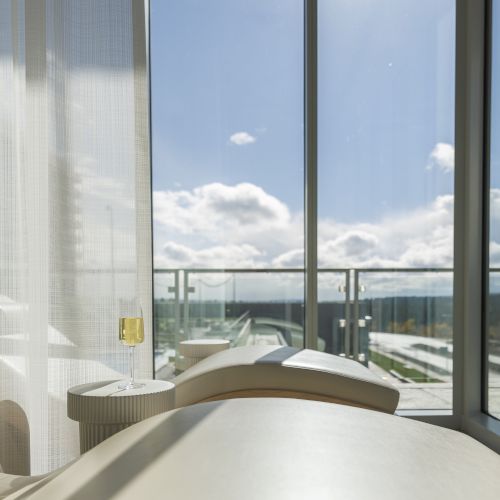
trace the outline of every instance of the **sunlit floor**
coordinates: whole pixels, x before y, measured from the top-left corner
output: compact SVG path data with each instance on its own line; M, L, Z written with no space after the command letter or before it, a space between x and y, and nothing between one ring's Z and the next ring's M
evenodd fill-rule
M417 384L397 385L400 392L400 400L398 408L407 410L426 409L452 409L452 389L451 384L442 383L444 384ZM490 379L488 411L493 416L500 417L500 377Z
M370 363L370 369L382 378L389 381L397 386L400 391L400 400L398 408L405 410L424 410L428 409L437 410L452 410L452 385L448 383L419 384L415 383L407 384L403 384L392 378L389 374L372 363ZM500 375L493 372L490 376L489 403L489 413L500 418ZM161 368L157 373L157 378L168 380L174 379L175 371L174 363L168 363Z
M400 391L400 401L397 409L412 410L423 410L427 409L438 410L452 410L452 404L453 392L451 383L401 383L389 373L382 369L376 364L370 362L369 367L371 371L383 379L388 381L397 386ZM490 385L489 390L489 413L500 417L500 374L492 371L489 378Z
M386 367L383 363L370 361L368 366L371 371L381 378L397 386L400 392L399 410L452 410L453 393L452 382L452 364L451 356L445 358L425 352L412 350L412 346L405 344L412 343L434 342L439 346L444 341L415 338L408 335L403 335L379 333L370 333L373 337L370 346L370 356L376 356L381 353L418 373L431 377L435 381L420 383L418 378L414 379L402 377L397 371ZM288 345L282 335L274 328L262 324L257 328L253 328L251 334L246 336L244 340L240 345ZM489 377L489 390L488 413L500 418L500 372L492 370ZM172 361L177 354L173 350L168 353L162 353L157 359L157 378L168 380L174 378L177 368ZM197 332L196 338L203 338L207 331ZM428 362L425 369L422 368L422 359ZM420 364L412 362L412 356L419 360ZM407 357L399 357L400 351Z

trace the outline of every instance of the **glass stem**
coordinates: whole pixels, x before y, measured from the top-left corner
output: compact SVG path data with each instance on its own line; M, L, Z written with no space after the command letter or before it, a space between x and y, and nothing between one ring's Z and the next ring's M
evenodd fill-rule
M130 383L129 385L133 386L134 384L134 347L136 346L129 346L129 356L130 376Z

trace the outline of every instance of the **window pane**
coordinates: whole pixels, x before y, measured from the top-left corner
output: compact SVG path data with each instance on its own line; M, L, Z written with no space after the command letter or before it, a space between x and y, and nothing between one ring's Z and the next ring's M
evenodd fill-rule
M303 0L255 0L248 2L192 0L175 1L153 0L151 16L154 223L155 255L156 365L158 376L167 377L179 360L178 341L192 338L229 338L233 346L248 343L279 343L303 345L303 273L286 271L303 267ZM248 319L252 319L250 332L244 329ZM253 272L256 267L267 272Z
M490 158L490 182L489 261L489 298L488 302L487 349L488 356L486 361L487 365L488 384L487 399L487 411L493 416L500 418L500 229L500 142L498 138L500 131L500 93L498 87L500 83L500 32L500 6L497 0L492 1L492 40L491 79Z
M319 279L319 333L328 351L354 357L384 378L398 385L401 390L400 409L449 409L452 405L452 325L453 243L455 2L451 0L319 0L319 97L319 153L318 260L321 274L337 271L337 296L331 293L331 280Z

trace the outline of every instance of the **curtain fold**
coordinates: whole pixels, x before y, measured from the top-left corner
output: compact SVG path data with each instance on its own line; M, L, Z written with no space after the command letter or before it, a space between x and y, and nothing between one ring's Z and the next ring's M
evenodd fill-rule
M146 341L136 349L137 376L144 378L152 377L152 291L148 67L145 1L137 0L0 0L0 400L6 404L0 406L0 466L5 472L20 473L41 473L57 468L78 455L78 425L66 418L66 391L71 386L92 381L122 378L128 367L126 349L118 343L118 318L122 310L138 299L144 313Z

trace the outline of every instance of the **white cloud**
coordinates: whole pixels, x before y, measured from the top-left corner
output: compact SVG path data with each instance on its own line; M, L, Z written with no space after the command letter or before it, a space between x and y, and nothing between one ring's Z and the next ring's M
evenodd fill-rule
M299 242L296 235L288 234L297 226L293 221L288 207L275 197L265 192L262 188L250 183L243 183L232 186L219 183L212 183L191 190L167 191L157 191L153 193L154 207L154 216L158 234L163 232L168 240L183 242L187 239L199 241L201 246L248 243L260 248L285 250L302 242L299 235ZM172 233L177 233L173 239ZM295 238L295 244L291 243Z
M303 267L303 222L301 214L293 214L284 203L261 188L247 182L231 186L219 183L212 183L190 190L154 192L156 256L157 265L172 267L194 266L199 267ZM453 195L441 195L425 206L368 223L346 224L333 219L320 219L318 231L318 259L321 267L450 267L453 262ZM492 190L492 216L500 219L500 191Z
M436 167L446 173L452 172L454 170L455 154L454 146L450 144L446 143L437 143L434 147L429 156L429 161L426 168L430 170Z
M191 190L154 192L155 222L155 259L157 267L182 268L301 268L304 263L303 240L303 219L300 213L293 214L284 203L261 188L247 182L231 186L214 182ZM441 195L427 205L367 223L343 223L333 219L320 219L318 230L318 259L320 267L341 268L364 268L451 267L453 263L453 195ZM410 293L432 289L447 294L451 285L450 275L434 276L430 280L429 275L401 276L395 283L393 275L375 273L363 278L370 293L392 293L395 286ZM326 273L324 294L338 294L337 287L344 277ZM500 220L500 190L492 190L492 219ZM492 236L492 260L496 264L500 259L500 234Z
M272 267L287 268L304 268L304 259L305 257L303 249L294 249L281 254L273 259L272 263Z
M352 260L362 258L373 253L377 246L378 238L376 235L365 230L354 229L343 232L333 240L328 240L321 245L319 249L319 253L321 258L328 260L328 255L345 256Z
M162 254L157 257L156 265L164 265L167 267L190 268L233 268L237 267L254 268L259 266L258 260L263 253L251 245L247 244L237 245L218 245L196 250L184 245L170 241L164 244Z
M325 267L422 267L426 266L445 267L452 265L453 233L453 195L438 196L430 205L404 213L395 214L373 223L342 224L332 220L321 220L319 224L318 258L321 265Z
M237 132L231 135L229 139L232 143L239 146L244 145L251 144L255 142L256 142L256 138L247 132L243 131L241 132Z
M284 203L261 188L247 182L231 186L219 183L212 183L191 190L159 191L154 193L155 237L155 259L157 267L180 268L257 268L261 267L286 268L301 268L304 262L303 241L303 219L300 213L292 213ZM318 230L318 259L321 267L342 268L359 268L452 267L453 261L453 195L441 195L426 205L367 223L361 222L347 224L334 219L320 218ZM369 293L393 293L396 288L417 294L419 290L450 291L451 274L439 276L405 274L395 281L394 275L373 273L362 277ZM500 266L500 189L491 189L490 194L491 238L490 249L492 266ZM322 293L338 294L337 288L343 279L341 275L326 273ZM115 248L130 249L130 243L124 235L123 239L115 232ZM297 288L294 293L301 294L299 275L291 280ZM109 229L103 216L102 238L109 236ZM266 293L271 293L281 276L275 277ZM288 285L282 284L284 294Z

